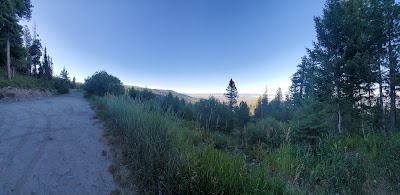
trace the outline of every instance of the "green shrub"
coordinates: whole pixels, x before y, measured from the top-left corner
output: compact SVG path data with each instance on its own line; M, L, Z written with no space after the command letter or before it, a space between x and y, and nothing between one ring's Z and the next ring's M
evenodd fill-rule
M379 152L377 157L378 163L377 161L377 166L382 168L381 169L384 177L385 176L390 182L399 183L400 181L400 153L399 155L400 149L400 134L394 136L391 136L390 141L383 139L382 142L380 152Z
M283 142L285 138L285 134L288 130L288 126L284 123L276 120L272 118L265 118L258 121L254 124L253 123L248 125L245 129L245 133L249 144L256 144L260 142L261 142L273 147L277 147Z
M110 75L105 71L100 71L85 79L85 83L84 88L86 92L90 95L104 96L105 94L120 95L125 93L125 90L123 85L121 81L116 77L112 75Z
M54 77L52 81L54 84L54 86L58 93L62 94L66 94L70 92L69 91L70 83L63 79L58 77Z
M331 193L348 194L356 194L362 192L363 185L367 178L364 160L358 151L348 150L348 148L340 138L330 138L328 139L324 139L316 148L316 158L317 163L315 164L313 180L315 184L322 188L326 191Z
M222 131L226 133L230 133L233 128L234 122L233 114L228 105L224 103L222 103L214 97L210 97L209 99L201 99L200 101L193 104L193 112L195 119L201 127L207 130Z
M330 107L323 103L318 101L311 100L307 100L303 102L303 107L299 108L293 115L294 116L290 123L293 130L292 139L297 142L302 142L314 144L324 135L327 135L330 130L330 124L332 116L330 112Z

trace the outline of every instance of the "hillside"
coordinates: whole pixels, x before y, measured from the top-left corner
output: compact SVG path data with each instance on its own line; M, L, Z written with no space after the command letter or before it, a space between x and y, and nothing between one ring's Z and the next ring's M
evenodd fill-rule
M147 88L150 90L154 93L160 95L165 96L169 94L167 93L171 93L174 97L178 97L180 99L184 99L186 101L191 102L195 102L199 100L199 98L194 97L184 94L176 92L176 91L164 89L153 89ZM128 89L132 87L133 87L138 90L142 90L146 89L144 87L134 86L125 85L125 88Z
M11 86L9 87L14 87L32 89L54 89L54 84L46 80L42 79L38 79L24 75L20 74L21 73L16 72L12 81L7 80L7 72L2 68L0 68L0 88L6 87Z
M194 98L203 99L207 99L211 96L212 96L222 102L227 100L223 93L215 93L207 94L203 93L201 94L186 94L189 96ZM242 101L247 102L252 102L257 100L262 94L239 94L237 100L238 102ZM271 99L275 96L273 94L269 94L269 98Z

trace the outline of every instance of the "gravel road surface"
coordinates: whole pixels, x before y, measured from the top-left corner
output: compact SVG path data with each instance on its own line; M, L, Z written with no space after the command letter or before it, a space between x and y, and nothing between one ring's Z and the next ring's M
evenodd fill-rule
M72 93L67 95L63 95L40 100L9 103L0 103L0 194L108 194L117 187L107 169L111 162L110 152L102 137L102 129L94 117L95 113L81 93Z

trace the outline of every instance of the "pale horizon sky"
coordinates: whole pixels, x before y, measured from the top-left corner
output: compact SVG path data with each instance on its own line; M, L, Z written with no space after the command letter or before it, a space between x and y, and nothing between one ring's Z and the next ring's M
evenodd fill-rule
M58 75L64 65L70 74L71 80L73 76L80 82L97 71L104 70L120 79L125 85L174 90L181 93L224 93L230 79L234 80L239 93L263 93L266 85L271 95L280 86L285 93L290 85L290 76L296 71L296 67L306 53L306 47L311 47L316 38L313 17L321 15L325 0L304 1L226 0L188 0L123 0L109 1L105 0L93 1L72 0L68 1L32 0L33 14L28 26L32 28L34 20L37 25L37 31L54 62L54 73Z

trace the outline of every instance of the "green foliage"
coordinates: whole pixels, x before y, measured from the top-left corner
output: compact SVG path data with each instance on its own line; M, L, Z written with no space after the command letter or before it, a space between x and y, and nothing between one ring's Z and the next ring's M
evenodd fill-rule
M7 76L7 72L0 68L0 88L9 86L14 87L26 88L33 89L53 89L55 88L54 83L47 81L49 80L41 79L36 79L32 77L27 76L16 73L14 78L12 81L8 81Z
M234 121L232 112L229 107L229 106L225 104L220 102L216 99L213 96L208 99L202 99L198 102L193 105L193 111L195 116L195 120L199 123L200 126L207 130L213 130L218 131L229 132L233 129Z
M133 87L132 87L128 90L128 95L133 99L135 99L140 96L138 94L139 92Z
M138 94L138 97L141 99L147 100L154 99L156 96L152 91L146 88Z
M378 187L371 186L368 182L382 177L377 183L386 186L384 193L396 192L396 186L399 181L399 159L397 154L400 142L399 135L392 136L388 139L377 136L368 136L366 141L360 137L322 137L313 145L304 144L300 142L296 144L290 143L290 129L287 124L271 118L266 118L245 127L244 136L248 144L233 146L237 142L234 134L223 134L216 132L196 131L195 126L176 117L164 109L161 103L155 99L147 101L135 100L126 96L116 97L110 96L96 98L97 105L101 108L100 116L105 120L108 127L108 133L123 150L122 156L142 190L152 193L157 193L161 184L161 191L168 194L311 194L357 194L364 192L368 194L376 191ZM241 155L254 146L258 156L255 162L253 157L248 158L249 162L244 161ZM304 108L313 107L317 102L303 102ZM242 151L236 151L239 147L247 147Z
M37 37L34 37L33 43L32 44L29 49L29 52L32 62L33 69L32 76L38 77L38 66L40 66L40 59L42 55L42 45L40 41Z
M180 117L188 120L192 120L194 118L193 114L192 105L185 102L185 100L181 99L181 100L177 97L173 97L172 93L170 91L167 96L162 100L162 107L163 107L165 111L170 111L176 114Z
M104 96L107 93L115 95L120 95L125 93L125 90L123 85L121 81L116 77L107 73L106 71L100 71L95 73L91 76L86 79L85 80L85 84L84 88L86 92L90 95Z
M60 77L57 77L53 79L53 80L56 90L61 94L65 94L69 93L70 83L70 82L67 70L66 71L65 67L61 70Z
M292 137L295 142L316 143L323 135L327 135L331 128L331 121L332 115L328 105L318 101L308 99L302 103L303 106L299 108L294 114L294 116L290 123L293 130Z
M108 133L116 137L116 141L123 150L124 158L128 166L133 172L138 181L137 185L140 187L146 186L147 192L158 193L158 185L161 177L164 182L164 190L167 191L174 189L174 184L176 175L181 162L179 154L180 146L178 135L179 131L183 132L185 131L176 119L164 115L161 109L155 110L160 105L147 105L151 102L146 103L125 97L106 96L102 98L96 98L95 101L102 109L101 116L105 118L109 129Z
M250 112L249 108L246 103L242 101L241 103L240 101L239 107L235 107L234 110L234 115L236 122L236 126L241 127L242 127L247 124L250 120L250 117L249 112Z
M154 99L156 96L152 91L146 88L142 90L137 90L133 87L131 87L128 92L129 96L134 99L149 100Z
M382 168L383 169L382 176L387 177L387 178L389 182L398 183L400 182L400 157L399 153L400 149L400 134L397 134L397 135L390 137L389 140L384 139L380 139L378 143L374 143L380 148L374 148L369 146L368 149L374 151L376 155L377 166Z
M231 79L229 82L229 84L226 90L227 93L223 95L228 99L229 105L228 103L230 110L234 110L233 109L237 102L236 98L238 97L238 93L237 89L233 80Z
M243 194L246 183L247 170L243 161L239 159L235 159L228 155L218 150L210 148L208 148L203 151L193 154L193 158L190 162L186 164L184 175L190 176L190 177L182 179L184 183L180 193L184 194Z
M278 147L283 142L285 138L285 134L287 134L289 129L289 128L285 123L281 122L278 121L272 118L265 118L260 120L255 123L252 123L245 127L245 135L249 144L256 144L261 142L270 146L274 147Z
M77 87L76 83L76 79L74 76L71 83L71 88L75 89Z
M358 151L349 151L345 145L341 140L337 141L334 139L327 139L322 142L317 148L316 153L317 159L317 163L315 169L314 182L319 186L325 189L326 191L344 194L351 194L362 191L363 184L366 180L366 168L364 163Z
M70 84L63 79L59 77L55 77L53 80L54 86L58 93L63 94L68 94L69 92L69 90Z
M22 27L19 23L20 19L25 19L29 20L31 17L32 9L31 0L9 0L7 1L0 1L0 48L5 48L0 50L0 65L6 64L6 43L9 42L10 44L10 57L12 58L11 65L18 70L21 66L25 67L23 63L27 53L22 44Z

